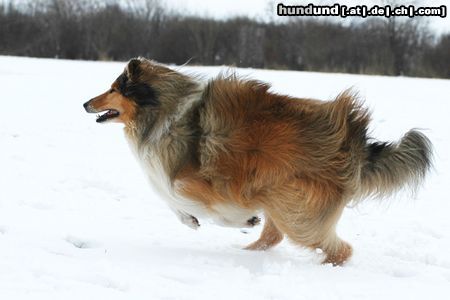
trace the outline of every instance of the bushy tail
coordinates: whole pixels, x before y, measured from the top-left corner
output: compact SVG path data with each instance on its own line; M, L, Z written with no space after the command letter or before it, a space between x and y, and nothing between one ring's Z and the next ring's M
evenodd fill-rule
M384 143L376 142L367 145L367 150L368 156L361 174L362 194L384 197L402 188L406 185L414 189L419 185L432 165L432 146L430 140L422 133L416 130L409 130L398 143Z

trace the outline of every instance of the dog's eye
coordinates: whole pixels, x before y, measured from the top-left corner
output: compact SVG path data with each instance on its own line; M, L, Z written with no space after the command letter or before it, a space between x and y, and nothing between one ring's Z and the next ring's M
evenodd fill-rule
M110 89L109 92L110 93L112 93L116 91L114 89Z

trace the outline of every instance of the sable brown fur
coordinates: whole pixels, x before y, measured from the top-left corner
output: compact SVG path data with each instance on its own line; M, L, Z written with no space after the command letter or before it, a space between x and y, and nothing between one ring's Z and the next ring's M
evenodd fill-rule
M262 211L265 216L265 224L260 238L245 249L265 250L279 243L285 235L298 244L306 247L322 249L326 256L324 262L339 266L350 258L352 247L336 235L335 228L345 206L351 201L370 196L385 196L408 184L414 187L422 180L431 165L431 143L420 131L411 130L396 144L380 143L371 140L366 131L371 117L352 92L346 90L332 101L325 102L312 99L302 99L276 94L269 91L269 85L258 81L241 79L234 75L221 75L206 83L149 60L140 58L131 60L123 73L112 85L115 95L103 94L84 104L88 112L96 112L108 109L119 112L119 116L111 119L125 123L125 132L131 146L153 185L184 224L194 228L200 227L199 218L210 218L222 225L237 227L252 226L259 222L254 217Z

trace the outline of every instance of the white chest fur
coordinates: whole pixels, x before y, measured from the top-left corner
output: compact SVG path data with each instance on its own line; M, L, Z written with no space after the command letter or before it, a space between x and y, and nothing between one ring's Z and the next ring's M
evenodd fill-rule
M209 211L202 203L185 198L176 193L174 186L164 169L160 159L149 148L145 149L139 153L135 152L136 156L148 179L152 188L169 206L178 216L183 215L189 215L201 218L209 216Z
M167 174L166 174L159 158L150 152L142 152L136 155L153 189L169 206L183 223L186 223L186 217L192 216L196 218L206 218L211 220L218 225L229 227L248 227L247 221L256 215L254 211L243 209L232 203L225 203L217 204L212 207L208 208L200 202L185 198L176 193L176 182L172 184ZM132 148L136 149L132 144Z

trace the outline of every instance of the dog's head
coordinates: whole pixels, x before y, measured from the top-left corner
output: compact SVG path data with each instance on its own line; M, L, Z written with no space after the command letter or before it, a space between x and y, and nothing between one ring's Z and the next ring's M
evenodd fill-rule
M171 99L175 99L181 96L176 94L184 88L179 85L185 80L185 76L162 65L152 61L142 58L136 58L129 61L124 71L112 84L109 90L85 103L84 108L89 113L100 113L97 118L96 122L101 123L109 121L119 122L127 124L131 121L135 119L137 114L141 111L152 111L156 115L161 111L167 111L172 106Z

